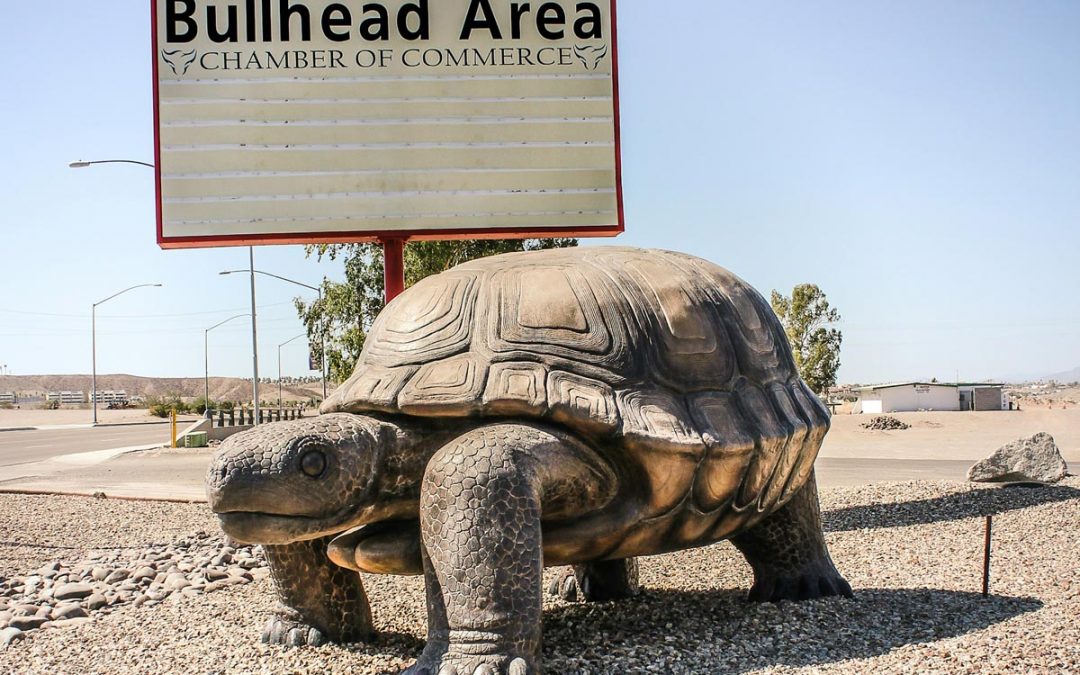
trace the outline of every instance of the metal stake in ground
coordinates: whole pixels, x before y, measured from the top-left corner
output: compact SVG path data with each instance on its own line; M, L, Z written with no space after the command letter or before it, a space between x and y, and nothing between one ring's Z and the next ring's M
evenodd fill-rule
M985 522L984 562L983 569L983 581L982 594L985 599L989 594L990 555L991 556L992 520L992 515L987 515Z

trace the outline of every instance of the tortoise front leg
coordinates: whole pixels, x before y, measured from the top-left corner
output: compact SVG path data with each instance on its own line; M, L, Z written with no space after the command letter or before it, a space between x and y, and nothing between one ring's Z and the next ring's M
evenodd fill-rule
M327 546L332 536L284 545L263 545L279 602L275 615L263 629L262 640L267 643L293 646L320 645L326 642L352 642L369 640L374 633L368 600L358 573L335 565L327 556Z
M429 643L415 666L405 672L434 675L523 675L540 672L542 569L541 516L559 518L583 514L607 504L613 494L614 476L588 447L558 432L520 424L492 424L465 433L436 452L429 463L422 482L420 508L422 541L428 560Z

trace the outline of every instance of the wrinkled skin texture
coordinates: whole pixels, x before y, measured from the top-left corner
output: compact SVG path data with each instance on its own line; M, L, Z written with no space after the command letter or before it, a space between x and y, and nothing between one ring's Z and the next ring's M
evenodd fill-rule
M295 646L318 646L328 642L344 643L369 640L373 635L369 604L358 573L334 565L327 557L325 550L330 538L325 537L283 545L265 545L263 549L269 565L275 590L279 599L279 606L263 631L262 642Z
M851 587L836 570L826 547L820 521L820 510L815 478L811 476L810 481L783 507L766 518L756 526L731 538L732 542L744 555L754 571L755 580L748 597L754 601L802 600L838 595L853 597Z
M381 429L374 421L346 415L332 415L309 420L263 426L233 437L223 444L210 466L207 481L208 498L226 533L240 541L263 544L279 603L275 614L261 635L265 642L295 646L363 640L373 635L369 605L358 573L333 565L326 553L330 536L346 528L369 496L375 473L372 466Z

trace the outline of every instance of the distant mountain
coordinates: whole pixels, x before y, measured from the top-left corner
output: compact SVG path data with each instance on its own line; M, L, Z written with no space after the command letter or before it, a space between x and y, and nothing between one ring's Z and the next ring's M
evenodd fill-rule
M204 378L162 378L144 377L122 374L98 374L97 387L100 391L123 390L130 396L159 397L178 395L189 399L204 396ZM91 375L50 375L0 376L0 392L14 391L22 396L37 396L45 392L66 391L78 391L89 392L91 388ZM250 401L252 392L250 379L213 377L208 378L211 400ZM282 391L282 400L303 401L313 397L321 399L321 383L284 384ZM260 383L260 399L268 401L277 399L278 384Z
M1080 365L1071 370L1048 375L1044 376L1038 379L1045 380L1052 380L1063 383L1076 382L1080 381Z

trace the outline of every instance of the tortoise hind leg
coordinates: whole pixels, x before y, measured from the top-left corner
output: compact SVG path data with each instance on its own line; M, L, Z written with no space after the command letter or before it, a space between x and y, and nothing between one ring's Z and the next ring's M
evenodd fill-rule
M755 580L747 598L753 601L801 600L838 595L853 597L851 587L837 571L827 550L821 525L819 503L815 477L812 473L806 484L785 505L748 530L733 537L731 541L743 554L753 569Z
M320 645L326 642L352 642L370 639L374 633L368 600L358 573L335 565L327 556L326 549L331 537L280 545L264 545L263 550L268 562L272 579L279 602L274 614L262 632L262 642L292 646Z
M606 560L577 565L553 581L549 589L549 593L568 601L601 602L628 598L638 595L641 591L638 579L638 563L636 558Z

